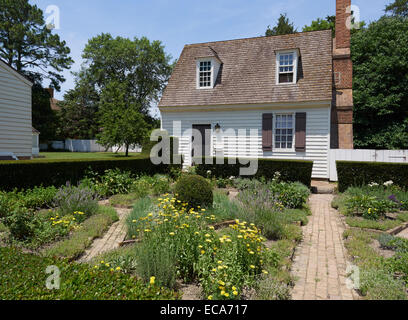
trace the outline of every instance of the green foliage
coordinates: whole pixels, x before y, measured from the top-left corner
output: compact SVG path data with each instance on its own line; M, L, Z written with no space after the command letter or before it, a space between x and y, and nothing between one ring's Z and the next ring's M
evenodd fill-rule
M100 100L100 107L99 112L100 124L104 129L97 135L99 143L107 147L111 147L124 145L126 149L126 156L128 156L128 151L130 147L134 147L143 143L147 138L148 130L148 126L141 112L142 108L140 101L132 96L131 83L112 81L106 86L102 92Z
M408 102L408 93L406 89L408 85L408 20L404 18L384 16L377 21L372 23L368 27L361 30L352 37L351 48L353 64L354 113L355 147L360 148L391 149L408 149L408 115L406 106Z
M269 25L265 33L265 36L272 36L289 34L293 34L297 32L296 27L295 29L294 24L289 22L289 19L286 14L281 14L279 18L276 26L271 29Z
M118 272L113 272L109 270L98 270L85 264L71 263L61 260L49 258L45 258L31 254L24 254L20 250L13 248L0 248L0 277L2 280L0 283L0 299L5 300L90 300L98 299L107 300L121 300L125 299L134 300L175 299L179 296L170 290L161 288L154 285L145 285L139 280L131 276ZM45 272L47 266L56 265L60 270L62 276L60 290L48 290L45 285L47 277L50 275Z
M27 161L5 161L0 163L0 190L11 190L15 188L21 189L26 188L32 188L39 185L48 186L58 186L65 185L68 180L72 184L76 184L81 181L90 170L102 176L106 170L118 168L123 171L129 171L136 175L143 174L153 175L157 173L168 173L172 167L182 167L179 165L153 165L149 157L140 156L128 159L124 158L100 160L87 159L81 160L49 160Z
M16 207L11 210L3 220L4 224L10 232L11 237L17 240L24 241L30 238L34 235L34 231L36 223L34 219L34 214L26 208L22 207Z
M267 180L271 180L275 178L276 173L279 172L281 181L288 182L300 182L309 187L311 183L311 178L313 165L313 161L291 160L256 159L251 159L251 161L257 161L258 165L258 170L253 178L259 178L263 177ZM202 164L198 164L196 167L197 174L205 177L209 174L214 177L221 178L239 177L240 168L243 167L237 160L235 164L229 164L228 158L225 158L223 164L216 164L216 158L207 159L203 158L203 159L193 159L196 163L200 160ZM214 164L206 164L206 162L212 163Z
M369 229L385 231L392 229L396 227L401 224L401 222L397 220L372 220L366 219L359 217L347 217L346 219L346 223L351 227L357 227L363 229Z
M97 197L95 193L90 189L82 186L77 187L69 185L60 188L55 196L54 200L54 204L62 215L66 215L71 214L75 212L80 212L84 213L83 219L92 215L97 211L98 207Z
M310 190L304 185L298 182L292 183L288 183L282 182L278 183L272 182L267 185L269 189L276 197L277 201L281 203L285 207L291 209L302 208L306 203L310 195Z
M373 182L380 184L390 181L402 188L408 187L408 164L404 163L390 163L368 162L360 162L336 161L339 183L339 191L343 192L352 186L362 186L367 185Z
M302 30L304 32L314 31L325 30L332 30L332 35L334 39L335 35L335 23L336 17L334 16L328 16L324 19L317 18L317 20L313 20L310 26L305 25Z
M118 169L109 169L104 172L104 174L99 176L97 173L91 172L93 171L88 172L86 179L82 183L89 186L94 190L101 196L108 196L118 194L126 194L131 191L135 180L131 172L127 171L122 171Z
M391 13L396 16L408 17L408 0L395 0L394 2L386 6L386 11Z
M139 220L147 215L151 211L153 211L153 202L151 198L149 197L145 197L136 201L134 205L133 209L129 215L128 216L126 221L127 223L127 230L128 238L134 238L132 239L138 238L142 231L138 225L135 223Z
M8 212L12 210L16 206L20 207L24 207L30 209L35 209L48 208L52 206L54 198L58 190L54 187L35 187L31 189L20 191L15 190L10 192L0 192L0 218L6 216Z
M359 196L355 196L350 198L346 201L347 214L361 216L366 219L373 220L377 220L384 217L387 212L392 212L396 210L396 204L389 200L379 200L375 197L364 195Z
M44 19L43 11L35 5L31 5L27 0L0 0L0 57L4 60L11 66L15 67L19 72L23 72L40 83L43 78L50 79L53 87L59 89L59 83L65 81L63 74L64 69L69 69L74 62L69 56L70 50L66 45L65 41L61 41L58 34L52 34L51 28L47 28Z
M77 83L74 89L67 91L64 95L64 99L57 104L60 108L59 114L60 122L58 130L59 135L67 139L94 139L99 130L98 119L97 115L99 96L90 82L81 80Z
M32 126L40 132L40 140L45 142L57 139L57 129L60 124L56 111L51 109L50 100L50 93L39 84L35 83L32 88Z
M83 253L92 243L93 239L101 237L111 224L115 222L119 219L115 210L109 207L99 207L97 213L86 220L81 225L81 226L74 231L69 238L59 241L49 248L48 248L43 251L43 255L49 257L58 257L65 258L72 260L79 258Z
M386 271L381 269L373 269L363 269L360 274L360 293L364 296L369 300L407 300L404 283L401 280L395 279L393 275Z
M195 207L202 206L207 207L212 206L213 202L213 193L212 188L210 184L206 179L201 176L195 175L183 175L177 182L174 191L178 195L178 199L189 204L191 207Z

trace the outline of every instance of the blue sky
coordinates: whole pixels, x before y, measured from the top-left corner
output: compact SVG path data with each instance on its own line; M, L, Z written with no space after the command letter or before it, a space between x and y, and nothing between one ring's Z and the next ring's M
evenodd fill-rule
M71 55L75 62L70 71L64 73L67 80L62 86L61 92L55 94L58 99L62 99L64 92L74 87L74 78L70 72L79 70L81 63L81 53L88 39L103 32L110 32L113 36L134 37L146 36L152 40L161 40L167 50L174 58L178 58L185 44L259 36L263 34L268 25L274 25L281 12L286 14L299 30L305 25L318 17L324 17L335 14L335 0L205 0L70 0L29 0L45 11L48 5L57 5L60 10L60 29L56 31L71 49ZM369 22L375 20L384 14L384 8L392 0L353 0L352 3L360 7L361 19Z

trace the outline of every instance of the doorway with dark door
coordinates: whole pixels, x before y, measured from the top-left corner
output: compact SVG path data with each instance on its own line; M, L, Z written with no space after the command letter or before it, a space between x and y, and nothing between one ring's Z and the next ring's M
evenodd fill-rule
M193 152L196 150L201 150L201 155L204 156L210 156L211 154L211 125L209 124L199 124L195 125L192 125L192 129L198 130L200 133L202 138L200 142L198 138L195 142L194 135L193 133L192 140L192 157L198 156L197 152Z

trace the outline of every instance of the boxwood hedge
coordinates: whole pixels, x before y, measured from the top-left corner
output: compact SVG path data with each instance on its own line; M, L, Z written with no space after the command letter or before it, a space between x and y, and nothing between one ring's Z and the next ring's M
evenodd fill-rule
M60 186L66 184L68 181L73 184L78 183L84 176L87 170L91 169L95 173L103 174L105 170L118 168L118 169L131 172L135 174L145 174L152 175L158 173L168 174L173 166L181 169L181 165L154 165L151 161L149 156L142 156L138 157L100 160L85 159L73 160L48 160L32 161L28 160L24 161L4 161L0 162L0 190L25 189L37 186Z
M178 294L174 291L146 284L132 276L123 273L119 271L98 270L86 264L69 263L65 260L50 258L44 258L37 255L22 253L18 248L0 248L0 300L118 300L135 300L178 299ZM60 284L60 289L47 289L46 281L49 276L46 272L48 266L58 266L61 275Z
M373 182L381 184L391 180L397 185L404 188L408 188L408 163L391 163L369 162L336 161L338 177L339 191L343 192L352 186L360 186L369 184Z
M278 171L281 175L281 180L288 182L300 182L309 187L310 187L311 183L312 170L313 166L313 161L295 160L284 160L266 159L263 158L259 159L251 159L258 162L258 170L254 177L258 178L263 177L268 180L271 180ZM211 175L220 178L227 178L232 176L237 177L239 176L240 168L244 166L238 162L235 164L228 164L228 158L223 158L223 164L216 164L216 158L203 158L200 164L197 165L197 172L199 175L206 176L208 171L211 171ZM194 163L198 164L200 159L195 158ZM212 164L205 164L207 163L214 163Z

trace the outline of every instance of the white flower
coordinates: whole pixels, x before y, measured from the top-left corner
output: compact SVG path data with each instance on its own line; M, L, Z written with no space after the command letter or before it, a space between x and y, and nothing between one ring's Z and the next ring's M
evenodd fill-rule
M236 177L233 176L229 177L229 180L234 180L235 178Z
M372 182L367 186L372 187L379 186L379 184L374 182Z
M389 186L394 184L395 183L391 180L386 182L385 181L384 186Z
M211 174L211 170L208 170L207 173L208 175Z

